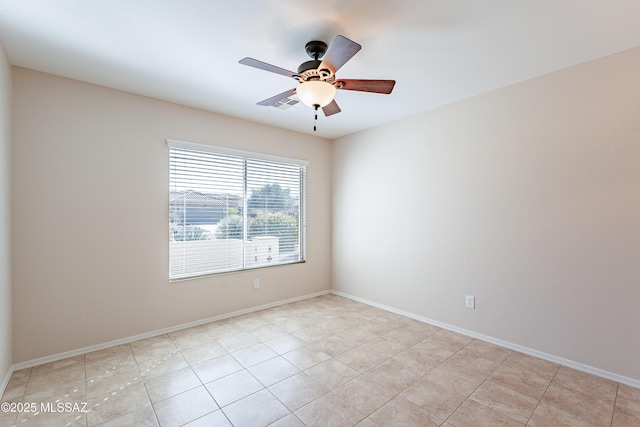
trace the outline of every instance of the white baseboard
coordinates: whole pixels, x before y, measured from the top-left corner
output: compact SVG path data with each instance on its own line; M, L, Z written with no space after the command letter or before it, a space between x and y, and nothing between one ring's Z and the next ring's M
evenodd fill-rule
M640 389L640 380L627 377L604 370L549 354L503 340L481 334L451 325L381 304L335 290L330 293L343 297L410 318L474 338L529 355L591 374L608 379Z
M332 291L327 290L279 301L208 318L175 326L107 342L87 347L77 349L53 355L35 359L15 364L10 367L0 387L0 397L4 392L13 372L19 370L36 366L91 352L156 336L204 324L262 310L327 294Z
M74 350L15 364L11 366L0 384L0 396L4 393L13 372L19 370L107 348L184 329L257 311L307 299L331 293L343 297L410 318L471 337L552 362L637 388L640 388L640 380L627 377L529 348L488 336L421 316L335 290L328 290L302 296L237 311L146 333Z
M12 374L14 370L12 366L11 366L0 384L0 399L4 392L5 391Z

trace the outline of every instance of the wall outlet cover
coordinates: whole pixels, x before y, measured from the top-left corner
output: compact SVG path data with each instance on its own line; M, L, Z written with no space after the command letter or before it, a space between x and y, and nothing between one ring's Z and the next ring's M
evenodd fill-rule
M466 295L466 308L470 308L475 309L475 298L474 296Z

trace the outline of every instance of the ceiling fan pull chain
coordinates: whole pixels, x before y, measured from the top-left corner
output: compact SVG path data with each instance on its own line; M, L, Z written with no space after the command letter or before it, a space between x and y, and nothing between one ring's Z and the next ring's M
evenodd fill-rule
M318 115L317 110L318 112L319 105L315 104L317 105L314 105L315 113L314 121L314 125L313 129L315 133L316 130L316 122L317 124Z

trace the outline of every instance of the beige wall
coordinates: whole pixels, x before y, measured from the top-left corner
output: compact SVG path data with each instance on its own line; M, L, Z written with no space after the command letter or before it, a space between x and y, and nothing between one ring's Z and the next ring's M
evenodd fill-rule
M11 68L3 47L0 43L0 391L4 389L2 385L12 363L12 294L11 271L11 150Z
M333 152L333 286L334 290L640 381L640 308L640 54L640 48L636 48L337 140ZM476 295L477 310L464 309L465 294Z
M330 143L323 139L294 133L152 99L19 68L14 68L13 227L14 319L14 362L17 363L244 309L330 289ZM168 284L168 156L166 139L170 138L309 160L308 176L307 263L276 267ZM252 290L253 278L261 279L260 290Z

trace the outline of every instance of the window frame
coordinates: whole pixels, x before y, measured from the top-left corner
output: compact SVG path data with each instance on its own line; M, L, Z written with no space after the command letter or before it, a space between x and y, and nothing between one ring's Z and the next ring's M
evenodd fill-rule
M244 188L242 197L244 228L243 226L242 254L242 268L229 268L218 271L206 271L190 274L172 275L171 264L171 241L169 241L168 261L169 271L169 282L176 282L207 277L234 273L263 268L278 267L306 262L306 228L307 168L311 162L305 160L216 146L173 139L167 139L168 177L168 196L172 191L172 160L171 149L175 148L202 152L215 155L230 156L244 159L244 175L241 183ZM247 265L246 254L248 243L247 234L248 208L247 203L250 196L247 190L247 161L261 161L278 163L300 167L298 218L299 260L269 264ZM168 204L168 223L167 230L170 229L171 198Z

